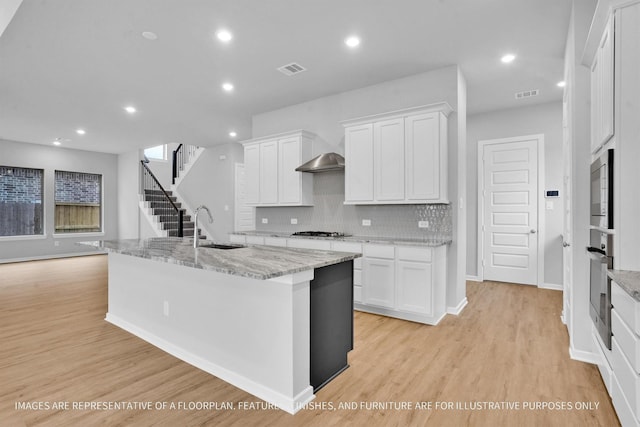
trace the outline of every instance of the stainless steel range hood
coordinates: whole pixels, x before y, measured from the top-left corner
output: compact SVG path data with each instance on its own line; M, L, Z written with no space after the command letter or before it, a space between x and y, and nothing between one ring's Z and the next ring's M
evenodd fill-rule
M295 169L297 171L302 172L315 173L333 171L344 170L345 165L345 161L344 157L336 153L332 152L322 154L312 159Z

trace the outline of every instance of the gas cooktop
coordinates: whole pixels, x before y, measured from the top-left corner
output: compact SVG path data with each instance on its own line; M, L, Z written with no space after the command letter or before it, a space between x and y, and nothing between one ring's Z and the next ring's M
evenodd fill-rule
M299 232L295 232L291 235L294 236L302 236L323 237L346 237L350 236L346 234L341 232L316 231L301 231Z

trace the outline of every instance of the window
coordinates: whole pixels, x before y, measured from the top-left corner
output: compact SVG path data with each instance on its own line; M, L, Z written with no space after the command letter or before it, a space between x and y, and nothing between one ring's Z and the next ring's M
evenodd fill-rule
M153 160L158 160L167 161L167 145L159 145L152 147L144 149L144 154L148 159Z
M14 236L44 235L43 221L43 170L37 169L10 167L0 166L0 237Z
M64 233L102 232L102 175L75 172L55 171L55 233Z

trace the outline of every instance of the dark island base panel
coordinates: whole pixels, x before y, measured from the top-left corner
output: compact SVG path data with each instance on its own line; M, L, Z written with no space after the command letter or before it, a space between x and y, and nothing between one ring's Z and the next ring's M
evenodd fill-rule
M353 347L353 260L315 269L314 278L310 284L310 383L315 393L348 367L347 354Z

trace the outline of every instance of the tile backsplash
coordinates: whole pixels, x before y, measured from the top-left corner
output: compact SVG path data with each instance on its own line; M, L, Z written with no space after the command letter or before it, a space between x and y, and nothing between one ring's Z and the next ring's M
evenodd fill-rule
M413 239L447 239L452 237L452 217L451 206L446 204L420 205L344 205L344 171L314 174L314 207L272 207L256 209L256 230L289 233L308 230L321 231L337 231L359 236L386 237ZM428 221L428 228L418 228L418 221ZM371 226L362 226L362 220L371 220ZM298 220L296 225L291 224L292 217ZM263 218L269 219L267 224L262 223Z

